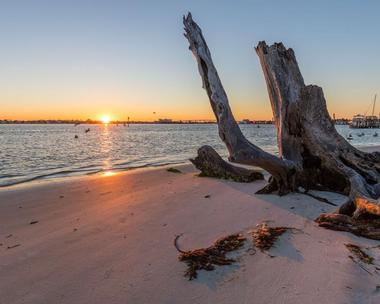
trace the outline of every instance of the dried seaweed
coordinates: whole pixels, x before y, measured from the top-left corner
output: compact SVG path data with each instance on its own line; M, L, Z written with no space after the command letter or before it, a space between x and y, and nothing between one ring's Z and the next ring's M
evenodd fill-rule
M279 237L280 236L284 233L289 230L293 229L295 228L287 227L269 227L266 223L262 223L257 226L257 228L252 231L252 235L255 243L255 246L261 250L262 251L266 251L270 249L274 244Z
M181 253L179 256L179 260L186 263L188 267L185 273L185 277L187 277L191 280L197 277L197 271L202 269L207 271L211 271L215 269L215 265L221 266L225 265L229 265L237 261L231 258L227 258L226 255L229 252L235 251L243 246L246 239L242 234L234 234L219 239L210 247L186 251L180 250L177 244L177 241L180 236L176 236L174 243L177 250Z
M365 253L360 246L350 243L346 243L345 245L347 248L357 259L358 260L366 264L373 264L374 258Z

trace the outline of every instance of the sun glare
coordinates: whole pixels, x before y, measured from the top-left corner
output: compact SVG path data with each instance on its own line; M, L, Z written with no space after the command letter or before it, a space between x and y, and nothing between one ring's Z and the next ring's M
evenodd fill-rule
M103 176L106 177L112 176L116 174L116 173L111 171L107 171L103 173Z
M105 124L108 124L110 121L110 117L106 115L104 115L101 117L101 121Z

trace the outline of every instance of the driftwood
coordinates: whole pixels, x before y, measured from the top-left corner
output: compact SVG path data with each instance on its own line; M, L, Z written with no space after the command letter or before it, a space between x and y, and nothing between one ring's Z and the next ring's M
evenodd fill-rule
M322 90L319 86L305 84L292 49L286 49L281 42L268 46L263 40L255 48L265 77L277 133L277 140L279 151L279 157L266 152L248 141L244 136L233 116L227 96L212 60L211 54L199 26L193 20L190 12L184 19L185 35L197 62L200 75L218 124L220 137L229 151L229 161L261 167L272 175L270 183L258 193L269 193L276 192L280 195L298 191L301 187L307 191L311 189L337 192L348 196L348 201L336 212L352 218L355 226L358 219L380 217L380 204L378 200L380 193L380 153L365 153L351 146L336 130L327 110L326 103Z
M353 217L347 215L341 214L334 214L321 214L316 220L319 224L319 226L333 230L340 231L344 231L352 233L359 236L363 236L370 239L380 240L380 219L373 218L371 219L357 219Z
M198 151L198 156L194 159L189 159L201 172L198 176L213 177L220 178L224 179L231 180L238 182L252 182L256 180L262 180L265 178L261 172L253 170L249 170L244 168L234 166L228 163L222 159L219 155L212 147L208 146L202 146Z

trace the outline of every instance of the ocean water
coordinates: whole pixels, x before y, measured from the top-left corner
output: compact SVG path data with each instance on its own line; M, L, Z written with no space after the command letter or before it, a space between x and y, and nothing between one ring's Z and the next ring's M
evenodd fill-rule
M211 145L223 156L227 156L226 148L218 136L217 126L213 124L204 125L196 124L192 125L172 124L165 125L151 124L132 125L128 127L112 125L64 125L0 125L0 187L41 179L78 175L93 174L101 172L125 170L141 167L180 163L184 162L195 156L199 147L206 144ZM242 125L241 129L248 139L265 150L273 153L277 153L275 129L273 125ZM352 144L359 147L363 146L380 145L380 130L371 129L353 130L341 125L336 128L345 138L351 133L353 137ZM379 137L373 137L374 132L379 132ZM85 133L86 128L90 128L89 132ZM364 136L357 135L364 131ZM77 134L79 139L74 139Z

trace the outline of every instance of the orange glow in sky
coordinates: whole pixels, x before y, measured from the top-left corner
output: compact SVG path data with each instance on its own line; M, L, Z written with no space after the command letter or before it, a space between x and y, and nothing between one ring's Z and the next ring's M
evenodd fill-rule
M148 1L94 1L67 1L21 1L1 1L0 27L8 30L0 32L2 47L0 61L0 120L87 120L134 121L154 121L165 118L176 120L215 120L207 95L202 85L196 62L183 35L182 16L184 12L191 11L195 20L201 27L231 106L235 119L270 120L273 115L261 66L253 47L264 38L268 44L283 41L286 47L291 47L294 51L306 84L314 84L322 87L331 116L350 118L356 114L371 111L374 93L380 95L380 41L378 30L379 1L366 1L365 6L359 1L323 1L240 1L238 6L231 1L219 1L217 6L211 1ZM374 113L379 114L380 106L379 100ZM228 22L219 16L229 14ZM272 15L269 24L267 11ZM289 18L290 13L298 18ZM108 119L101 118L107 113Z

